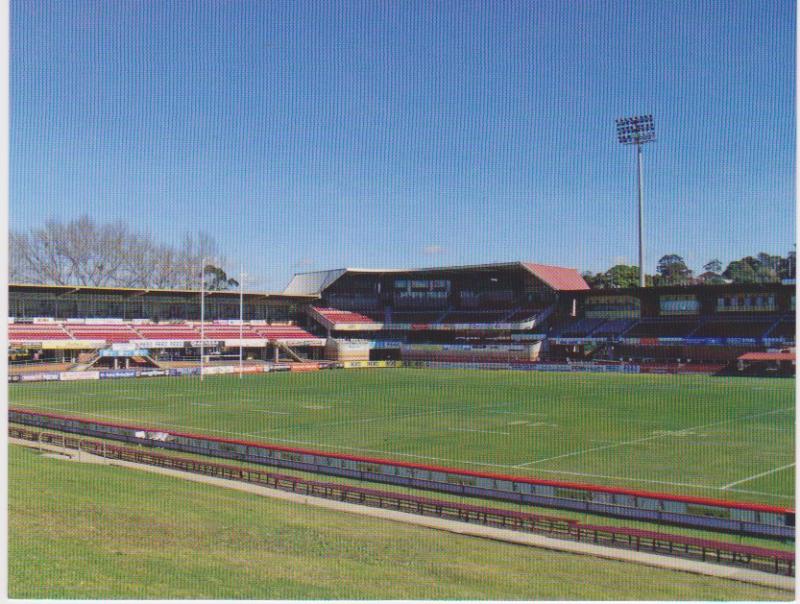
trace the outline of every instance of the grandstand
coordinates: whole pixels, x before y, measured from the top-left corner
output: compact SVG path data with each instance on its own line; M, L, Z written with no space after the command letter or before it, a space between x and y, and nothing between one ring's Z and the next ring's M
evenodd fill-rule
M224 356L245 347L249 358L265 360L400 361L454 363L501 363L517 365L543 361L678 365L713 370L736 366L736 360L745 353L779 351L795 346L795 295L791 284L736 284L590 290L576 270L524 262L392 270L351 268L296 274L282 294L244 293L244 321L240 326L238 292L206 292L206 324L199 325L200 292L30 285L10 285L10 339L15 361L76 362L80 353L129 346L148 351L156 359L198 359L201 340L206 355Z
M315 359L321 356L325 342L297 324L298 308L309 300L305 297L249 292L243 295L244 323L239 321L239 292L204 292L207 322L200 324L200 291L18 285L9 286L10 309L9 342L14 352L12 370L23 369L33 362L63 364L77 370L101 363L98 359L124 357L122 365L126 368L138 358L133 353L144 353L153 360L199 359L201 342L206 356L212 359L237 353L240 345L246 349L249 358L276 361L284 357L293 360ZM125 357L123 350L132 351L129 357Z

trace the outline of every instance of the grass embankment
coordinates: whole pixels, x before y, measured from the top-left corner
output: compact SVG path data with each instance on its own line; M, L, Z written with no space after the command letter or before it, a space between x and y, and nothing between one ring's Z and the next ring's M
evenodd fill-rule
M789 593L725 580L487 541L379 520L271 500L258 496L127 469L43 458L34 451L12 445L9 449L9 595L14 598L222 598L314 599L357 598L386 599L726 599L730 600L789 599Z

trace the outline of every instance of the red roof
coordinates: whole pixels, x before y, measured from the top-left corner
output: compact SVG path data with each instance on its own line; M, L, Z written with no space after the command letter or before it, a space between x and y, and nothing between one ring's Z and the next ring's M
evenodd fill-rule
M521 263L538 278L553 289L557 291L576 291L589 290L590 288L578 271L575 269L546 265L529 263Z
M742 355L737 359L744 361L788 361L795 362L797 356L792 352L750 352Z

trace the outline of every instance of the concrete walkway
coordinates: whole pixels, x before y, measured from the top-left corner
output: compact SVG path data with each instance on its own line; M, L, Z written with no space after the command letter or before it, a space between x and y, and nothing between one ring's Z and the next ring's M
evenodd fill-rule
M565 540L493 527L366 506L278 490L254 484L132 462L107 459L87 453L48 444L42 444L9 437L9 443L69 456L73 460L91 463L99 463L151 472L197 482L241 491L282 500L427 527L454 533L581 555L587 555L667 569L724 578L794 592L794 577L783 576L744 568L713 564L705 562Z

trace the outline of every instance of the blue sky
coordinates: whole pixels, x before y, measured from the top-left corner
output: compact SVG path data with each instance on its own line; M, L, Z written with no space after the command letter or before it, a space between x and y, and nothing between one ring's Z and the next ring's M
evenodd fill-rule
M659 141L645 148L647 271L652 272L660 255L676 251L695 269L715 256L724 262L761 251L785 255L795 242L795 11L794 2L698 1L376 2L113 2L12 0L11 33L10 229L27 229L49 218L69 219L86 212L100 222L122 220L164 242L178 243L186 232L206 231L215 237L232 267L243 260L255 288L282 289L294 272L350 266L393 267L526 260L597 270L637 258L634 149L616 143L614 117L654 113Z

